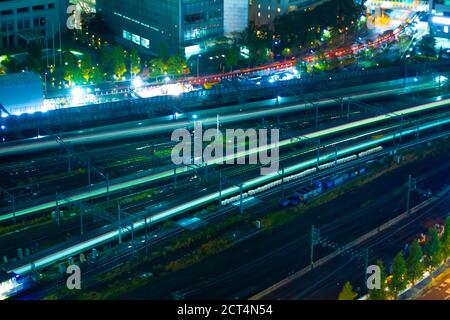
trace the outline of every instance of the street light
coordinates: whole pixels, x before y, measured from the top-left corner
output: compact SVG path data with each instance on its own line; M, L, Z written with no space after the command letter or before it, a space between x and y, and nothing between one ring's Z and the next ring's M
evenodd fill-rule
M275 61L275 46L278 46L279 42L278 40L275 40L272 47L273 61Z
M203 55L199 54L197 56L197 77L199 77L199 60L202 56Z

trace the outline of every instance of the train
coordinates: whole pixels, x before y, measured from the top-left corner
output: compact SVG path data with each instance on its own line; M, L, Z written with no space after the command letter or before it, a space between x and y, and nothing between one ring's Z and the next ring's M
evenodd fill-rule
M15 296L19 294L34 286L34 280L29 276L22 276L18 274L11 272L9 273L0 269L0 300L4 300Z
M366 174L367 170L364 166L359 168L356 168L333 177L319 180L315 181L312 185L301 188L296 191L290 196L286 198L281 200L280 203L283 207L295 206L303 204L306 204L321 194L336 187L343 185L343 184L360 176Z
M220 203L224 206L232 204L241 200L241 196L243 200L248 197L253 197L261 193L279 186L283 183L287 183L293 181L306 177L317 172L335 167L336 165L340 165L346 163L359 159L364 158L370 155L380 152L384 149L382 146L380 146L352 155L337 159L334 161L327 162L316 167L311 168L296 174L290 175L281 179L279 179L269 183L243 193L224 200ZM358 173L354 172L349 174L352 178ZM338 183L339 186L339 181L333 181ZM365 172L366 169L362 170Z

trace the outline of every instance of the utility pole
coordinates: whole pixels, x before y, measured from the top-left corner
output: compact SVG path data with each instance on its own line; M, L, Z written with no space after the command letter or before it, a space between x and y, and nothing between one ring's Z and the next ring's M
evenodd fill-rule
M90 159L87 160L88 164L88 180L89 192L91 189L91 164Z
M410 202L411 192L415 190L417 186L416 184L418 179L412 178L412 175L409 175L408 180L407 198L407 205L406 210L407 214L410 214Z
M317 158L316 163L317 169L319 169L320 163L320 154L321 142L320 138L318 139L317 140Z
M222 170L219 170L219 208L222 204Z
M337 174L338 158L338 147L339 146L335 145L335 175Z
M59 201L59 197L57 192L55 197L56 199L56 212L55 210L56 217L56 221L57 225L60 225L60 216Z
M240 212L242 215L243 211L243 185L241 182L240 187Z
M81 203L80 202L80 207L79 205L80 211L80 233L82 236L84 232L83 223L83 207Z
M177 185L177 175L176 168L174 168L174 175L173 173L174 177L174 186L176 189Z
M121 207L119 203L118 206L118 228L119 228L118 232L119 244L123 243L122 242L122 234L121 217Z
M313 269L314 267L314 246L320 243L320 230L315 228L314 224L313 226L312 224L311 231L310 252L310 268Z
M106 174L107 190L107 201L111 200L110 199L109 191L110 187L109 174Z

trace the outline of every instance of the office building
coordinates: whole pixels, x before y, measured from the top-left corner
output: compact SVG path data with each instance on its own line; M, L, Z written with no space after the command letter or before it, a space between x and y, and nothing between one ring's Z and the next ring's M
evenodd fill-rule
M0 3L0 44L1 48L7 48L11 47L24 46L31 41L45 41L46 37L50 41L57 33L61 29L63 33L66 29L67 13L68 0L2 0Z
M250 16L251 16L251 20L256 26L267 25L271 25L276 17L294 11L306 8L317 4L323 2L323 0L250 0L251 11Z

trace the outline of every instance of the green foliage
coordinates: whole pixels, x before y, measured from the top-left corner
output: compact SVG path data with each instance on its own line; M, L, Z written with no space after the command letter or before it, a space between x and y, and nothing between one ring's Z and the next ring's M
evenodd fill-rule
M156 77L164 75L176 76L180 76L185 74L187 69L187 65L186 61L184 57L178 55L174 55L170 56L165 60L163 55L159 57L151 60L147 64L150 71L151 76Z
M424 265L422 261L423 253L420 245L417 239L411 244L407 261L407 278L409 282L415 283L422 275L424 271Z
M390 285L393 293L395 297L402 291L406 288L407 284L407 272L406 263L402 252L400 251L396 256L394 259L392 269L392 280Z
M438 234L437 230L434 228L429 229L428 238L429 239L426 245L425 249L427 257L426 259L427 263L427 267L431 269L436 268L442 261L441 254L440 256L441 249L441 245Z
M136 75L140 73L141 71L141 60L138 52L136 49L132 49L129 57L130 63L132 67L132 69L131 71L133 75Z
M380 269L380 289L375 289L369 290L369 300L386 300L388 295L388 293L386 290L387 286L386 285L386 280L387 276L383 261L378 259L377 264L377 265Z
M253 25L252 25L240 34L238 42L246 46L249 50L250 60L250 64L255 65L263 64L269 60L269 48L272 48L272 37L273 39L272 31L267 26L263 26L258 29Z
M430 57L434 57L436 56L436 52L435 45L436 47L436 42L435 38L433 34L426 34L420 41L418 45L418 47L423 56Z
M364 6L358 4L353 0L331 0L312 9L293 11L285 15L281 15L275 19L274 24L275 32L280 38L282 43L289 47L309 47L322 39L325 30L328 30L326 34L330 33L329 37L333 39L343 34L346 28L351 31L355 29L358 24L356 23L364 11Z
M35 72L40 74L44 72L45 66L42 55L42 49L41 45L37 42L30 42L27 49L28 49L28 56L26 61L26 65L28 69Z
M338 300L353 300L357 297L357 293L353 292L353 290L352 286L350 282L346 282L343 288L338 297Z
M117 78L121 78L127 71L127 51L121 46L117 45L112 47L103 47L100 52L100 68L102 72L107 74L111 76L111 75L115 75Z
M446 223L445 225L445 229L441 239L441 256L444 258L442 259L447 259L450 255L450 217L447 217Z
M233 71L233 68L237 66L239 62L240 56L240 52L239 48L235 47L231 47L233 48L228 49L226 53L225 54L225 63L229 68L230 66L230 71Z
M94 71L95 70L93 62L92 57L89 53L85 53L82 58L81 61L80 65L83 76L84 81L87 83L92 79Z
M170 75L174 75L178 76L183 75L185 70L187 67L186 61L184 57L177 55L172 55L174 56L170 56L166 63L167 65L168 74Z
M23 69L24 65L23 67L16 59L12 58L9 57L7 60L2 62L2 63L7 69L8 73L15 73L19 72Z

